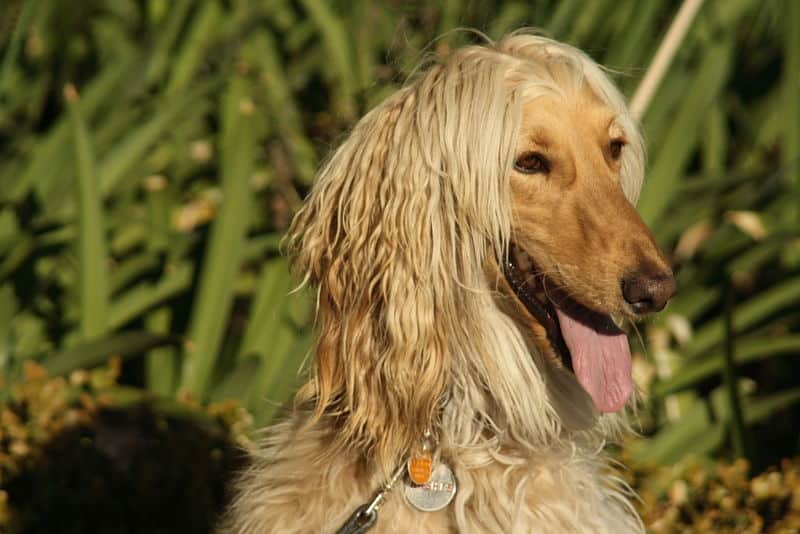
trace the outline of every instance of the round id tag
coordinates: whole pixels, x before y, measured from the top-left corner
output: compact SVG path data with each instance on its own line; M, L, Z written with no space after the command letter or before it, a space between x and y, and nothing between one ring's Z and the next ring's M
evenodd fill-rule
M455 495L456 491L456 480L450 468L445 463L439 463L433 470L428 480L423 485L417 485L412 482L406 481L404 485L404 494L407 501L418 510L430 512L439 510L445 507L451 502Z

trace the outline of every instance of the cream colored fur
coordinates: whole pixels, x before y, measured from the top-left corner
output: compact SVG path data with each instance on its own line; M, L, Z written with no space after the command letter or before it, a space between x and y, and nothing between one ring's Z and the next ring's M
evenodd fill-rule
M502 265L512 233L509 180L523 103L542 94L556 94L585 85L614 112L628 142L622 161L621 182L629 201L635 202L643 176L644 156L641 138L616 89L593 61L576 49L537 35L515 34L494 43L460 49L442 63L432 65L415 80L364 117L322 171L308 201L293 223L289 244L296 266L318 290L318 343L313 373L286 419L267 430L263 444L237 485L237 494L220 532L243 534L333 532L376 491L430 427L437 442L436 455L453 468L459 489L453 502L441 512L419 512L405 502L399 488L389 495L373 532L609 532L639 532L644 530L630 503L631 494L602 450L607 440L617 438L627 427L621 415L598 416L574 376L539 351L532 334L509 314L488 265Z

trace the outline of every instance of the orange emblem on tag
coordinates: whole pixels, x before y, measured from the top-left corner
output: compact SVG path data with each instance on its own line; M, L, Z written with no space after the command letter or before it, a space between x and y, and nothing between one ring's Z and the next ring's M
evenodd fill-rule
M429 450L423 450L422 454L411 458L408 463L408 474L413 482L418 485L424 485L430 478L432 470L431 457Z

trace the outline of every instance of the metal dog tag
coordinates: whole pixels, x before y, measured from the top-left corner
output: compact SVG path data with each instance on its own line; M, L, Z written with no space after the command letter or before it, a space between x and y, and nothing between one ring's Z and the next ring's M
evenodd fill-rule
M406 481L404 487L404 494L407 501L418 510L430 512L439 510L445 507L451 502L455 495L456 491L456 480L450 468L443 463L439 463L433 471L425 484L419 485Z

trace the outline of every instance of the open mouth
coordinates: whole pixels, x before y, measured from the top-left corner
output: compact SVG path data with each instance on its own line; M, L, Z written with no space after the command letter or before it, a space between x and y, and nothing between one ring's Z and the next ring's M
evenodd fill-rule
M549 343L566 367L573 371L580 384L592 399L597 410L602 413L619 411L630 397L633 389L631 371L631 356L626 334L619 329L610 316L591 309L569 297L565 288L559 287L540 270L532 258L520 247L512 244L504 270L506 278L515 295L539 324L545 329Z

